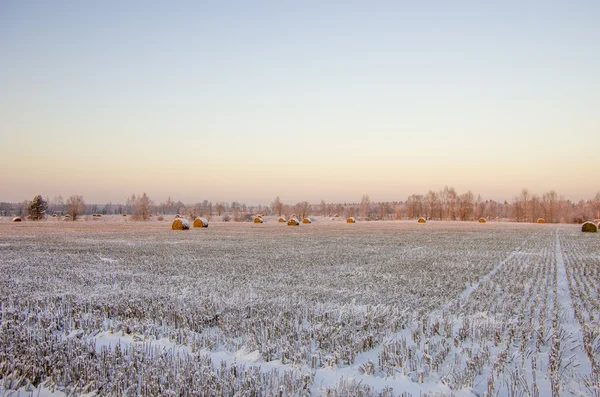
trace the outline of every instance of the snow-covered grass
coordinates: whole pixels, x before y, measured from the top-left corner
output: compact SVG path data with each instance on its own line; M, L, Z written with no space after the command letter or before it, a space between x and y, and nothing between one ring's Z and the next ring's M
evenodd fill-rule
M595 234L582 234L577 226L436 222L361 222L354 224L326 221L290 228L284 223L212 223L210 228L178 233L170 230L170 222L49 222L0 225L0 323L0 392L21 389L97 395L247 395L253 391L258 395L415 395L431 393L442 395L550 395L553 390L563 395L597 395L600 352L599 303L600 240Z

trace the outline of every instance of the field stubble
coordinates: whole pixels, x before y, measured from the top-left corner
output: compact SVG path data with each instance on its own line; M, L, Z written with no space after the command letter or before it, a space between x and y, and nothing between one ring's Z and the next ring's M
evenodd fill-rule
M161 223L76 222L0 224L1 291L0 378L4 389L42 386L72 394L94 392L100 395L316 395L386 395L427 393L508 395L515 394L544 395L548 392L578 395L598 395L599 327L599 239L581 235L575 227L546 225L380 222L349 224L342 222L318 222L293 228L278 223L252 224L212 223L209 229L176 232Z

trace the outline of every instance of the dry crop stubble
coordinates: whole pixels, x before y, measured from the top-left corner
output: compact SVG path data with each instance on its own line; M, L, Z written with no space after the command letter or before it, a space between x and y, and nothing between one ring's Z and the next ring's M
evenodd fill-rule
M370 384L388 372L407 372L409 381L428 389L440 379L450 385L500 390L512 367L502 358L531 347L546 355L548 339L552 333L553 295L539 293L552 285L552 236L540 233L536 226L433 222L424 228L414 222L363 222L353 225L342 222L317 222L306 228L289 228L275 221L253 228L248 224L214 222L205 233L173 233L158 222L113 222L25 223L17 229L8 222L0 227L1 272L10 275L1 281L3 362L12 364L3 368L0 377L13 388L26 378L12 376L17 370L33 383L44 378L64 391L90 384L92 389L107 381L112 390L124 391L160 371L170 375L163 389L175 392L198 386L192 375L196 369L212 375L203 379L210 389L226 379L237 379L225 390L238 393L250 384L266 393L282 386L287 395L300 395L304 387L323 392L311 379L325 369L362 367L366 379L360 387L369 387L373 395L383 390ZM100 335L120 335L124 344L118 352L115 346L105 347L109 359L99 362L89 351ZM186 348L165 361L143 345L163 340ZM473 286L515 250L519 251L491 278L477 287L464 301L458 298L464 290ZM43 345L55 356L72 357L50 371L37 357L44 357ZM406 347L393 348L387 337L405 330ZM253 362L232 364L238 352L257 352ZM360 360L385 342L386 354L369 362ZM89 371L88 379L68 378L79 365ZM134 369L144 359L152 370L146 375ZM327 385L338 392L355 386L343 382ZM256 366L280 368L263 376ZM490 321L478 313L496 313L497 321ZM584 253L590 241L575 240ZM128 380L120 384L111 379L116 373ZM229 358L225 369L217 364L221 356ZM540 358L536 371L549 372ZM36 349L10 348L25 342ZM531 330L544 326L546 338ZM447 305L437 318L428 315ZM491 377L490 367L502 372ZM129 366L119 365L126 355ZM146 390L142 395L150 395L157 390Z

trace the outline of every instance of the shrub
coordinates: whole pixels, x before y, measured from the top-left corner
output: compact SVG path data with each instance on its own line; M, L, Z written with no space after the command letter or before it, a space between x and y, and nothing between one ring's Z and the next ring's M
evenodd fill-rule
M229 215L225 215L222 217L222 221L225 222L229 222L231 219Z
M69 214L73 221L75 221L78 215L85 210L85 203L81 195L73 195L67 199L66 204L66 209L68 214Z

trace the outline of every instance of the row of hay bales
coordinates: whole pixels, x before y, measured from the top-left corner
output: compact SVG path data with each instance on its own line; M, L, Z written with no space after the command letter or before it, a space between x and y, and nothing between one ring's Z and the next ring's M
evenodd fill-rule
M180 216L176 216L172 224L172 230L190 230L190 222L186 219ZM207 218L196 218L192 224L194 228L207 228L209 225Z

